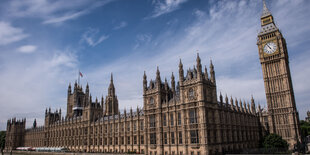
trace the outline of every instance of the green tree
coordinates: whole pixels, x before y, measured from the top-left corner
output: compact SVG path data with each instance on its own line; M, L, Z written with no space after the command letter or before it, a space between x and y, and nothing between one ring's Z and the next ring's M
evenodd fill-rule
M310 123L303 120L301 120L300 123L300 125L302 137L306 137L306 136L310 135Z
M0 150L4 149L5 145L5 143L6 131L0 131Z
M283 141L282 137L276 134L271 134L267 135L264 139L263 146L266 148L277 148L286 149L287 151L288 147L288 143L284 140Z

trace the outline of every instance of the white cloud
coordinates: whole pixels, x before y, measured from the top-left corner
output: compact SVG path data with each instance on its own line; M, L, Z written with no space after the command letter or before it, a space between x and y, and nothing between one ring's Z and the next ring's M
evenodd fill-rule
M83 11L79 11L81 12L77 12L63 15L59 17L56 17L45 20L43 23L46 24L61 23L68 20L72 20L81 16L85 14L87 12Z
M42 54L45 52L41 52L31 57L11 57L15 54L11 52L5 52L5 56L1 57L2 64L0 70L3 73L0 79L2 87L0 89L1 106L0 111L0 131L5 128L6 119L13 117L21 118L26 117L27 119L27 127L30 126L34 118L37 118L39 125L42 125L44 120L44 112L46 107L51 106L53 109L61 107L65 113L66 99L66 91L69 81L76 79L77 65L78 64L77 57L74 51L66 50L61 51L49 49L48 54Z
M152 35L150 34L138 34L136 37L136 44L135 44L133 49L136 49L142 45L144 45L144 46L150 43L152 39Z
M179 9L180 5L188 0L154 0L153 2L154 6L154 10L152 16L151 14L151 18L155 18L161 16L161 15L169 13L174 11L178 9Z
M44 24L58 24L62 23L66 21L75 19L90 12L92 10L105 5L114 0L93 1L81 0L75 0L74 3L67 1L58 0L52 1L45 1L31 0L23 1L13 0L9 2L6 8L8 13L7 16L10 17L16 17L41 18Z
M93 47L99 44L105 40L109 38L109 36L107 35L101 35L99 34L99 30L97 29L91 29L87 30L82 36L81 42L82 40L82 42L86 42L88 45Z
M167 29L155 38L150 35L144 34L137 35L137 41L143 42L134 48L134 52L111 63L106 65L90 69L88 75L94 88L90 89L97 94L102 93L102 87L108 88L109 73L113 72L115 80L116 90L119 98L120 108L142 106L142 82L143 70L147 71L148 80L154 79L157 65L161 70L162 81L166 76L169 81L172 71L178 79L178 64L179 58L182 58L185 70L195 64L196 52L198 48L202 61L203 65L209 65L210 56L215 66L218 88L218 92L249 101L252 94L258 104L259 102L263 108L266 103L264 87L256 42L257 32L260 27L260 18L262 6L261 2L257 1L229 1L227 0L212 4L209 12L203 15L199 11L193 14L199 17L192 24L187 27L185 33L169 33L173 30ZM293 37L297 39L299 38L294 36L303 36L310 33L310 29L303 29L308 26L310 21L304 21L309 15L304 12L296 12L295 9L306 9L308 6L303 3L296 5L287 5L286 10L281 7L276 7L277 3L274 3L272 11L275 16L276 23L282 18L288 22L297 23L302 22L298 31L291 31L292 27L285 24L278 25L282 30L286 39L289 40ZM301 68L308 68L308 63L303 63L297 60L291 60L291 66L294 85L297 104L297 108L302 110L307 108L309 90L303 81L308 81L309 71ZM292 55L295 47L288 41L289 54ZM303 40L304 42L297 43L297 45L306 44L310 40ZM305 115L304 113L300 113L302 120ZM304 53L299 57L307 58ZM107 79L105 82L100 79ZM156 46L152 43L158 43ZM293 66L299 66L298 69ZM107 89L103 89L104 93ZM297 34L292 33L297 32Z
M2 21L0 21L0 45L4 45L15 42L19 41L29 36L28 35L23 32L23 29L12 26L10 23Z
M260 27L261 1L234 1L226 0L210 5L210 10L206 15L196 19L181 34L166 28L156 37L149 34L138 34L136 40L143 42L129 54L110 63L89 68L83 72L84 78L80 81L85 85L88 80L92 96L106 95L109 82L110 73L113 72L116 91L119 99L120 109L129 108L143 105L142 94L142 82L143 70L147 72L148 80L155 78L156 66L160 68L162 80L166 76L169 81L172 71L178 80L178 66L179 58L182 58L185 70L195 64L196 50L199 50L203 65L208 65L211 57L215 66L218 88L218 92L242 99L249 100L252 94L258 103L265 104L265 94L260 63L258 57L258 50L256 44L257 31ZM1 104L0 112L1 128L5 128L5 119L14 116L29 116L31 122L33 117L43 118L44 108L48 106L66 108L66 92L68 81L76 80L77 60L75 52L60 52L23 63L23 58L15 61L3 59L0 64L2 87L0 87L0 94L1 102L10 104ZM297 106L300 113L300 118L304 119L306 110L308 110L309 78L310 74L308 56L309 39L305 39L310 33L309 27L310 21L306 20L310 15L308 11L309 4L304 1L293 5L294 1L289 1L284 9L280 4L281 0L272 2L272 12L278 25L287 40L290 57L290 62ZM90 35L82 40L91 45L96 43L102 35L97 32L94 36ZM32 115L24 111L32 111L36 116ZM15 111L14 115L5 111Z
M18 50L19 52L24 53L32 53L36 51L37 47L33 45L25 45L18 48Z
M126 27L128 25L127 22L123 21L118 25L116 26L112 29L116 30Z

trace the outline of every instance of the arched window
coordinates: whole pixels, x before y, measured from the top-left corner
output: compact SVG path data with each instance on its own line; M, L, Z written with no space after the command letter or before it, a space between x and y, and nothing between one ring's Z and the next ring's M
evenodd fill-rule
M154 104L154 102L155 102L153 97L151 97L150 100L150 104Z

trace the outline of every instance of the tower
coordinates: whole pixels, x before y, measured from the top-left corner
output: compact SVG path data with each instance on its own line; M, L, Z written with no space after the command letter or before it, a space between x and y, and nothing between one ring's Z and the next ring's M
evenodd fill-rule
M258 40L257 42L259 54L259 58L261 63L263 74L265 89L267 103L268 109L268 124L270 128L270 133L275 133L283 137L287 141L291 148L300 141L299 123L299 119L295 101L293 88L290 71L289 64L288 54L285 40L282 34L275 24L274 19L271 13L266 6L265 1L263 1L263 10L261 18L261 29L258 35Z
M113 115L117 115L119 110L118 105L118 101L117 97L115 93L115 89L113 81L113 75L111 74L110 84L108 90L108 95L106 97L105 113L104 114L108 116Z

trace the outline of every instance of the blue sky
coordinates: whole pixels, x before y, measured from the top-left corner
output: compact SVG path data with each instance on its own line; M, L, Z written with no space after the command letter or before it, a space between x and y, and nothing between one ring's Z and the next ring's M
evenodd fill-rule
M143 70L147 73L148 79L154 79L157 65L161 72L162 79L166 78L170 81L171 72L178 73L178 62L181 57L185 69L194 66L197 50L200 54L203 65L209 66L210 58L214 62L217 80L218 92L248 101L252 95L262 106L266 105L264 86L256 41L258 32L260 28L260 17L262 10L262 1L258 0L144 0L109 0L95 1L81 0L71 1L27 0L23 1L12 0L0 2L0 103L0 130L4 130L6 126L6 120L12 117L26 117L28 128L32 123L33 119L37 118L39 125L43 124L45 107L50 107L54 110L58 108L66 109L66 95L68 84L73 83L77 78L79 68L84 75L80 82L85 86L88 81L93 98L107 95L110 73L113 72L116 91L121 109L139 106L142 107L142 80ZM309 106L310 82L309 78L310 74L310 50L310 10L310 0L266 0L278 26L286 39L289 52L289 58L297 106L301 120L304 119Z

